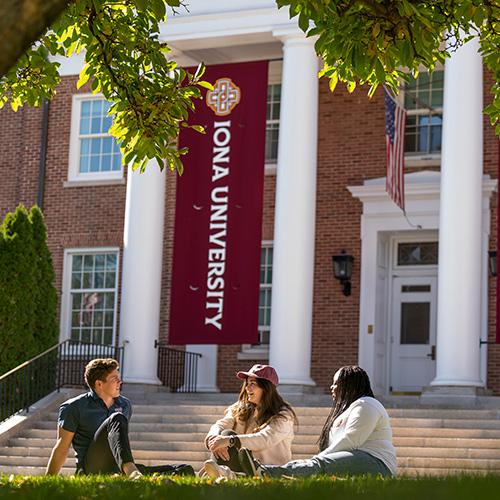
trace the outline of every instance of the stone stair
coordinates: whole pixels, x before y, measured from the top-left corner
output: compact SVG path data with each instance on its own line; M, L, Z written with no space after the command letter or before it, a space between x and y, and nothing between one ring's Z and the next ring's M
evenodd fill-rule
M477 474L500 473L500 409L457 409L415 408L389 408L397 450L399 475L446 475L462 473ZM211 424L222 415L226 406L234 401L235 395L219 394L209 394L186 395L158 392L151 394L140 391L129 393L125 392L134 403L134 412L130 426L130 439L136 461L147 465L171 463L188 463L198 470L208 457L203 440ZM4 474L20 474L39 475L43 473L56 438L57 407L38 418L32 418L30 425L0 445L0 472ZM293 402L299 419L299 428L293 444L293 458L306 458L316 452L316 441L329 410L329 397L318 397L306 406L304 401ZM72 449L61 473L72 474L76 465Z

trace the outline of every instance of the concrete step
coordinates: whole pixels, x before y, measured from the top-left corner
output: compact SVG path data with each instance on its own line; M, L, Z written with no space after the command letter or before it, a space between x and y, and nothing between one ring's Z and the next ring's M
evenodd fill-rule
M444 437L453 438L487 438L500 439L500 430L482 429L461 429L439 428L429 428L393 427L393 437L429 437L440 438Z
M429 468L427 469L437 468L456 469L464 471L477 470L486 470L497 473L500 472L500 459L489 459L477 458L473 459L459 458L408 457L402 458L401 456L398 460L398 466L422 468Z
M30 476L41 476L45 474L46 466L21 466L12 466L2 467L2 474L7 475L13 474L17 475ZM62 467L60 474L65 476L69 476L74 475L75 469L71 467Z
M4 467L17 466L22 466L31 467L35 466L40 467L46 467L48 462L48 457L34 456L2 455L0 457L0 462L2 465L2 474ZM76 460L74 457L70 457L65 461L65 466L75 468Z
M429 418L452 419L471 419L475 420L490 419L500 419L500 411L492 409L487 410L477 409L450 409L428 408L389 408L387 411L391 418Z
M491 449L479 448L461 448L439 447L397 447L397 453L398 457L422 457L443 458L447 458L494 459L500 460L500 448L495 447Z
M181 424L188 423L205 425L208 430L211 425L221 418L223 414L209 415L183 414L178 414L172 415L167 412L163 414L138 414L134 412L129 426L141 424ZM313 417L302 416L298 418L299 422L299 429L304 425L315 425L321 429L327 417L311 416ZM57 414L43 422L37 422L35 427L40 428L57 429Z
M493 471L486 469L477 469L465 471L461 469L453 469L433 467L433 468L404 467L398 467L398 476L403 477L417 477L421 478L428 477L442 477L463 475L465 473L468 475L475 475L479 476L491 474Z
M467 419L447 419L425 418L391 418L391 424L393 428L402 427L406 428L410 427L421 428L440 428L463 429L487 429L500 430L500 420L486 419L481 420Z
M500 448L500 443L498 439L480 438L463 438L445 437L441 438L431 437L409 437L399 436L394 438L393 442L397 449L401 447L426 447L430 448L434 447L451 448L489 449L494 448Z
M33 457L44 457L47 461L52 450L54 443L53 441L51 446L39 447L25 447L21 446L5 447L0 447L0 455L4 456L8 455L10 456ZM73 457L75 456L73 448L71 448L68 454L68 457Z

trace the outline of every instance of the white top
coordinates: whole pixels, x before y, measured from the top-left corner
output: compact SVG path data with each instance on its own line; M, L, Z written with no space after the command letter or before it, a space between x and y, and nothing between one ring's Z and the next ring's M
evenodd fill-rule
M361 450L379 459L388 467L392 474L396 475L397 464L395 447L392 442L392 433L389 416L381 403L372 397L362 397L353 402L345 411L336 418L330 430L328 447L318 455L326 455L338 451Z
M292 456L291 447L294 436L294 421L293 417L289 412L285 412L283 416L274 417L269 421L259 427L254 417L250 418L246 426L240 421L233 416L237 406L237 403L226 409L225 416L212 425L205 440L206 445L209 436L218 434L227 429L234 430L241 443L241 447L246 448L253 451L253 456L266 465L282 465L291 460Z

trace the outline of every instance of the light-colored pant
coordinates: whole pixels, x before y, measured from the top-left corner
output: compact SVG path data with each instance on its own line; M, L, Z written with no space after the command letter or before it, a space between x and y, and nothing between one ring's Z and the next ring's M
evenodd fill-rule
M264 474L274 477L286 476L301 477L316 475L337 475L335 476L348 475L352 476L359 475L372 474L386 476L393 476L388 468L380 459L376 458L368 453L358 450L347 451L335 452L327 455L321 454L305 460L294 460L282 466L263 466Z

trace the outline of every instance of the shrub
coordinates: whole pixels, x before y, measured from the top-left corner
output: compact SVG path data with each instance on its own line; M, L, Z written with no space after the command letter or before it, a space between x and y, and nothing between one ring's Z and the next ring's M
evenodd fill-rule
M13 213L8 213L0 227L0 374L4 373L53 345L57 339L56 314L56 293L53 285L54 275L50 254L46 242L47 236L42 216L38 208L33 208L29 214L21 204Z

